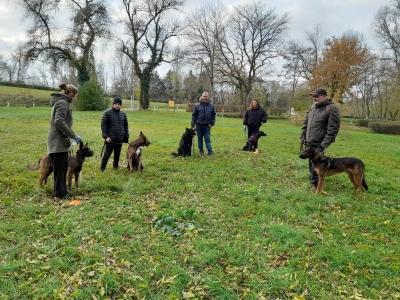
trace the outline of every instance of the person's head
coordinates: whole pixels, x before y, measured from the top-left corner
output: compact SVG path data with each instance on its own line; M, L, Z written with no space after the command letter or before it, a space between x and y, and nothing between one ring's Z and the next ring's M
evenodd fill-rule
M63 90L64 90L64 93L68 96L71 101L76 97L78 93L78 88L71 84L67 84L63 83L58 87Z
M209 100L209 93L206 91L205 90L202 94L201 98L200 96L200 101L204 102L208 102Z
M321 89L317 89L314 93L309 94L312 96L315 103L320 103L326 100L327 96L327 91L325 89L319 88Z
M115 110L120 110L122 103L122 99L120 97L116 96L117 97L114 97L112 104L112 108Z
M250 109L257 109L259 107L259 103L257 99L253 99L250 103Z

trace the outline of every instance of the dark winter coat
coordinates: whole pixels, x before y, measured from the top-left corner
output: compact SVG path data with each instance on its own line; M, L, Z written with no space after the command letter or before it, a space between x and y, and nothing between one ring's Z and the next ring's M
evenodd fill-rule
M339 111L329 98L327 100L321 103L317 103L311 107L307 114L306 118L303 124L302 130L301 139L305 141L307 145L314 146L320 146L326 149L330 144L334 142L337 135L339 131L340 125L340 116Z
M76 136L71 127L73 122L72 117L72 112L70 106L71 99L67 95L60 93L53 93L50 102L52 109L50 124L50 127L48 133L48 153L56 153L67 152L70 147L70 138L75 138Z
M191 123L192 127L197 126L209 126L207 125L214 126L215 124L215 119L216 113L214 107L211 103L207 102L199 102L194 108L192 115L192 121Z
M245 113L243 120L243 125L244 125L255 128L259 128L262 124L263 123L267 122L268 115L267 114L262 108L258 106L256 109L248 109Z
M127 117L125 112L119 110L115 110L111 108L111 109L106 110L103 114L101 122L101 126L102 134L103 138L106 139L110 137L112 142L119 143L128 142L129 138L128 124Z

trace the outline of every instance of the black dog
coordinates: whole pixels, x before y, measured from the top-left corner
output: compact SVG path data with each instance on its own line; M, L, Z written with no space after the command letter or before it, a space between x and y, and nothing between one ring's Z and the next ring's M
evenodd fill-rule
M318 185L315 193L327 193L324 191L325 185L325 178L329 176L335 175L339 173L346 172L356 191L361 192L369 189L365 179L365 166L362 160L354 157L350 157L332 158L326 156L322 153L317 151L313 148L307 148L298 156L302 159L310 159L315 167L315 170L318 175Z
M178 150L178 153L172 153L172 155L177 157L180 156L186 157L187 156L191 156L192 148L193 138L196 134L194 129L185 128L187 129L185 131L181 138Z
M267 136L267 134L262 131L258 131L260 132L251 135L248 139L246 144L243 148L242 150L245 151L251 151L253 152L257 149L255 147L256 143L260 137L265 136Z

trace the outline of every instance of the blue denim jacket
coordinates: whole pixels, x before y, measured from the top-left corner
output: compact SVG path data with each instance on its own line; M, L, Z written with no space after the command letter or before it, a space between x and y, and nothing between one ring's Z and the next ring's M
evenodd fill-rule
M207 126L209 125L214 126L215 122L215 115L216 115L214 107L211 103L207 102L199 102L195 107L192 114L192 122L191 124L193 128L195 126L193 125Z

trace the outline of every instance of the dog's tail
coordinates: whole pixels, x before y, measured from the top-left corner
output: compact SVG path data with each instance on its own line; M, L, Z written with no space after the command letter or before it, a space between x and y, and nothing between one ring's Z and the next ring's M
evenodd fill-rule
M27 165L26 167L30 170L32 171L37 170L39 169L40 165L41 158L39 158L38 162L34 164Z
M363 174L362 181L362 186L367 190L368 190L368 186L366 180L365 181L365 177Z

